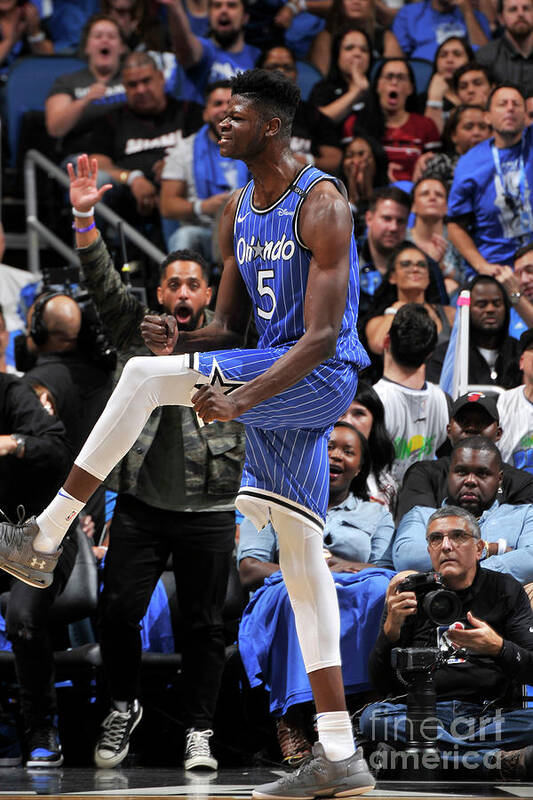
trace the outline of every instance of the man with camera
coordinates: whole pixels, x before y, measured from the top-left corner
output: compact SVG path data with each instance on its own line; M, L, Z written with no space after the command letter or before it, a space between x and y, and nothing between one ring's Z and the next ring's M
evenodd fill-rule
M405 573L395 576L388 587L381 629L369 662L371 682L389 699L369 705L361 715L360 724L363 734L374 741L401 746L414 739L404 696L421 659L425 662L422 670L433 673L436 701L435 745L439 748L443 767L482 768L504 779L533 777L532 710L519 708L521 684L533 682L533 613L524 589L511 575L478 567L484 547L478 522L470 512L457 506L444 506L432 514L427 523L426 542L434 574L405 578ZM449 602L426 603L428 584L437 572L444 586L457 597L456 608L451 602L445 625L439 613ZM416 591L408 591L409 583Z
M447 494L444 502L458 506L472 513L478 521L483 541L481 557L482 567L510 574L522 584L533 582L533 505L529 503L509 504L500 500L503 474L501 454L496 444L485 436L473 436L459 441L452 452L447 481ZM426 540L427 523L435 508L417 505L404 516L397 530L393 545L393 562L396 570L414 569L424 571L431 567Z

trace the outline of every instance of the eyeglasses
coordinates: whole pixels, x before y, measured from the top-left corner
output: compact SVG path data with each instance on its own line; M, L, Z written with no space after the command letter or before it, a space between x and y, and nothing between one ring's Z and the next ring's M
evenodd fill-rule
M429 265L423 260L414 261L406 259L407 260L399 260L395 265L403 269L407 269L414 266L427 270Z
M430 548L437 549L441 547L446 536L450 543L455 546L459 546L465 544L470 539L477 539L478 537L465 531L460 529L443 532L435 531L427 535L426 540Z
M384 73L379 78L389 82L395 80L401 83L410 81L409 75L402 73Z

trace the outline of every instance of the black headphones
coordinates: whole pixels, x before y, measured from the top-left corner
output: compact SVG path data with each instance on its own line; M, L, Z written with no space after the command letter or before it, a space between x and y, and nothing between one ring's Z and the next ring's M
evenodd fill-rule
M48 339L49 332L43 319L43 311L48 301L57 296L65 296L65 292L55 292L49 291L42 294L35 303L31 320L30 329L29 333L35 344L39 346L44 345Z

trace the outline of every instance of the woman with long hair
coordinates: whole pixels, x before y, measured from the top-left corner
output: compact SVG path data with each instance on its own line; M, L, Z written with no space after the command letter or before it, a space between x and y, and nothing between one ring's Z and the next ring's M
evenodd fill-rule
M356 237L362 235L366 226L364 215L368 209L370 199L375 189L387 186L389 182L387 177L388 161L383 148L379 142L364 132L354 132L354 139L345 146L342 159L340 176L345 184L348 194L348 199L356 225Z
M398 58L383 59L376 73L364 107L348 117L343 126L344 137L352 138L355 127L365 129L381 142L389 160L389 181L411 180L417 159L425 152L432 151L440 146L440 135L433 121L415 112L416 103L414 74L411 67L406 59Z
M433 73L425 97L420 98L425 107L424 115L434 121L438 131L442 132L444 124L450 113L460 102L453 88L452 79L456 70L473 59L474 55L469 42L464 37L452 36L443 41L438 47L433 64Z
M372 461L366 484L369 500L383 504L394 516L399 488L391 473L392 464L395 457L394 445L386 429L384 408L381 399L370 384L361 380L358 385L355 397L347 410L339 419L353 425L368 441Z
M437 326L438 342L448 340L453 326L455 311L453 307L427 301L426 294L430 284L430 272L426 254L413 243L405 242L396 249L389 262L389 266L382 283L374 295L374 301L370 313L366 319L365 334L369 349L376 355L383 355L385 337L388 333L397 310L407 303L418 303L423 305Z
M376 19L376 0L333 0L332 6L326 22L326 27L315 38L311 47L309 60L324 76L328 75L333 60L332 53L332 44L334 39L343 28L350 25L355 25L367 32L371 42L373 55L377 58L383 57L402 56L402 51L395 36L392 32L379 25Z
M327 78L319 82L314 86L310 96L310 102L333 121L341 136L343 123L350 113L358 108L357 102L361 96L369 87L368 77L372 61L371 43L368 33L363 29L352 25L342 29L333 39L332 62Z

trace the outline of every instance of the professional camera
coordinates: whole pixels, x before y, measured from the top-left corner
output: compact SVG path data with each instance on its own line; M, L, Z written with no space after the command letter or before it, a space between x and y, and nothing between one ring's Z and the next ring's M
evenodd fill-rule
M461 602L455 593L445 588L445 584L440 574L436 572L431 571L424 573L417 573L409 575L397 585L397 592L403 592L410 591L415 593L417 599L418 609L423 611L436 626L449 625L460 617L462 612Z

